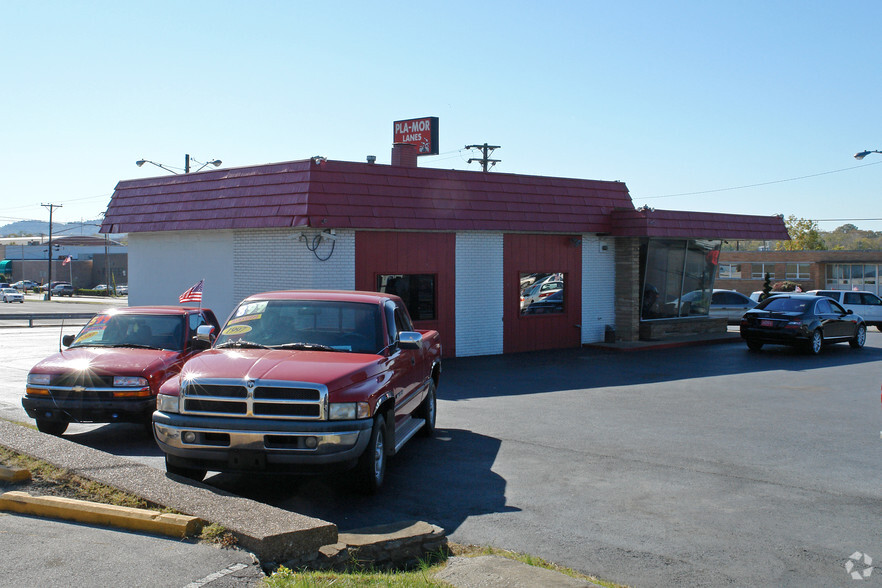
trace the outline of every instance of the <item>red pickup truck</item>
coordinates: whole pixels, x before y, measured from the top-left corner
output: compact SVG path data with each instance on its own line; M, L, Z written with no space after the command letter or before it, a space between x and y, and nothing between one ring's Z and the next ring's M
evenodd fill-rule
M441 368L441 347L437 331L415 331L401 298L383 293L340 291L286 291L257 294L245 299L231 315L211 349L188 361L179 374L162 385L153 417L155 438L165 455L167 472L201 480L208 471L281 471L307 473L335 468L353 468L357 487L368 493L375 492L383 482L387 457L395 454L415 433L432 434L435 425L436 394ZM199 336L208 337L211 328L202 328Z
M196 338L197 330L202 324L217 328L218 322L213 312L206 308L158 306L111 309L96 314L78 334L63 337L62 342L68 349L47 357L32 368L27 378L27 389L22 404L29 417L36 419L38 430L55 435L62 435L70 422L140 422L149 425L160 386L165 380L178 372L187 359L211 345Z

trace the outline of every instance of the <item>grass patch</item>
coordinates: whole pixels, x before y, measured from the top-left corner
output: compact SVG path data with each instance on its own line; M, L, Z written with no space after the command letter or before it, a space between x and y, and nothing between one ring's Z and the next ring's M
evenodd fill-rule
M263 580L265 586L272 588L317 588L321 587L348 588L381 587L404 588L415 588L432 587L449 588L450 584L434 579L434 574L444 568L443 564L427 564L411 571L378 571L369 569L345 572L307 571L295 571L282 566L271 575Z
M225 548L232 548L237 544L237 540L235 536L224 527L216 523L212 523L203 527L199 538L200 542L212 544Z
M10 467L16 467L30 470L33 480L30 488L42 494L55 495L113 505L172 512L136 496L125 493L117 489L82 477L43 461L0 447L0 462Z

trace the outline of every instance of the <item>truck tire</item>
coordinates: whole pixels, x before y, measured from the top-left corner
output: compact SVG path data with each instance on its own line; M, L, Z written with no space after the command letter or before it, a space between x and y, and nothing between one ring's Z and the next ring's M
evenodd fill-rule
M355 472L356 480L356 485L359 491L365 494L373 494L377 492L384 480L386 464L386 431L385 420L382 415L378 415L374 421L369 443L363 454L359 457Z
M40 419L36 419L36 425L38 430L43 433L55 436L61 436L66 431L69 423L64 421L56 421Z
M179 476L199 482L202 482L208 470L203 469L186 467L170 463L167 454L165 457L165 467L167 473Z
M436 388L434 379L430 379L427 395L417 411L417 417L424 419L425 423L418 433L422 436L429 437L434 436L437 409Z

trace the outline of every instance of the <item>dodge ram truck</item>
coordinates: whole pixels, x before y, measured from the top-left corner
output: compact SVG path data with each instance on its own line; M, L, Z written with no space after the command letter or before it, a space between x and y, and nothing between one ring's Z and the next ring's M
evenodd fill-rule
M44 433L62 435L70 422L138 422L150 426L159 388L164 381L178 372L187 359L211 345L197 338L197 328L206 325L217 327L218 322L210 308L158 306L111 309L96 314L76 335L65 335L61 343L68 348L50 356L35 365L28 374L26 393L21 403L28 415L36 420L37 428Z
M391 294L345 291L280 291L253 295L243 301L231 315L217 337L212 348L189 360L178 374L161 386L153 419L155 437L165 456L167 472L201 481L208 471L251 471L311 473L333 469L351 469L354 484L365 493L377 492L384 479L387 459L417 433L432 435L435 426L437 389L441 370L441 345L436 330L416 331L401 299ZM211 327L203 327L199 336L210 337Z

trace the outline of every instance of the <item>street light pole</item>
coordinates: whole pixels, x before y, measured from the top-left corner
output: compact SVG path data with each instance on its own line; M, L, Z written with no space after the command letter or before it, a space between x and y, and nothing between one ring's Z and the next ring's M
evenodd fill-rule
M860 160L861 160L868 155L872 153L876 153L878 154L882 153L882 151L874 150L867 150L856 153L854 156L855 159Z
M142 167L145 162L161 168L176 175L179 172L162 164L151 161L151 160L142 159L135 162L138 167ZM199 164L200 162L191 158L189 154L185 154L184 167L184 173L187 174L191 172L191 160L195 163ZM210 165L217 167L221 165L223 161L216 159L203 163L199 168L195 170L197 172Z

